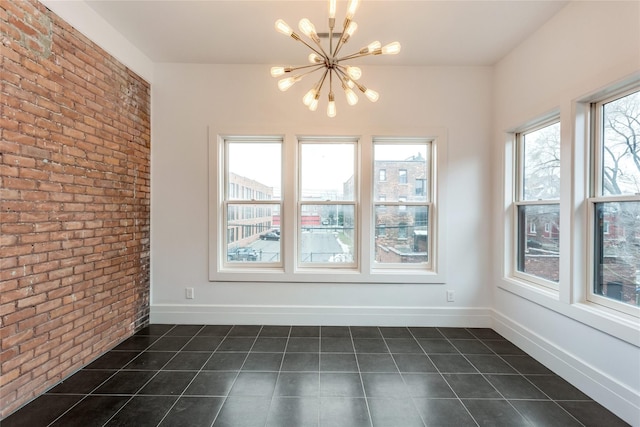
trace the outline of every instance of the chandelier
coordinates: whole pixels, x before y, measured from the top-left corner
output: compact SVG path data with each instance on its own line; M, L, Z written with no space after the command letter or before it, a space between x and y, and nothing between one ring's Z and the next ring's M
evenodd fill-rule
M345 56L339 56L340 51L357 29L357 24L352 20L359 4L359 0L349 0L342 32L334 33L336 9L336 0L329 0L329 12L328 17L329 33L317 33L313 24L306 18L301 19L298 28L314 45L307 42L296 33L282 19L276 20L275 27L277 31L306 45L312 52L308 55L309 65L293 67L271 67L271 73L272 77L280 77L304 69L303 73L280 79L277 85L281 91L285 91L306 76L321 70L321 75L318 81L303 97L303 103L312 111L317 110L320 94L327 77L329 82L327 114L330 118L336 116L335 96L333 90L334 79L340 84L345 94L347 103L352 106L358 102L358 97L354 89L360 90L371 102L376 102L379 97L378 93L358 82L362 74L360 67L348 65L344 62L369 55L394 54L399 53L401 47L399 43L395 42L382 46L379 41L375 41L356 52ZM321 45L321 39L326 35L329 40L329 48L327 52ZM334 37L338 39L334 46Z

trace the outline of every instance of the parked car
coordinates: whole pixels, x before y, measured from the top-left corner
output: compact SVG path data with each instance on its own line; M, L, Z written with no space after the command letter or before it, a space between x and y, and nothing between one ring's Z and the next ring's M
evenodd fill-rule
M260 239L263 240L276 240L276 241L280 239L280 235L278 231L278 233L270 231L270 232L265 233L260 235Z
M228 250L228 261L256 261L258 257L258 253L253 248L245 247L239 247Z

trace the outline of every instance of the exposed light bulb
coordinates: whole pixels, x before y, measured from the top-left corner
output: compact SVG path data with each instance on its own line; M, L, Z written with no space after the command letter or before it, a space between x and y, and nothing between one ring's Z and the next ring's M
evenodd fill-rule
M370 89L366 89L364 93L367 98L372 102L376 102L379 98L379 96L378 92L375 91Z
M327 116L331 118L335 117L336 115L336 110L334 94L335 93L331 92L329 94L329 100L327 108Z
M285 91L295 84L297 82L301 79L298 75L293 77L289 77L278 81L278 87L281 91Z
M344 77L344 79L343 81L345 85L352 89L357 85L350 79L348 77Z
M352 19L359 5L359 0L350 0L349 5L348 3L346 18L350 20L351 19Z
M275 30L285 35L290 36L294 33L292 29L284 20L280 19L278 19L275 24Z
M391 55L400 53L401 47L401 46L399 42L393 42L389 44L388 44L383 47L382 46L381 53L383 54L387 54Z
M271 76L273 77L277 77L281 76L285 74L285 67L272 67L271 70Z
M345 95L346 95L347 103L351 106L353 106L357 104L358 100L358 98L355 92L349 88L348 87L344 87Z
M359 67L351 66L347 66L346 69L347 74L348 74L351 79L356 80L360 79L362 75L362 71Z
M316 96L311 102L308 107L310 111L316 111L318 106L318 97Z
M304 95L303 100L303 104L308 107L315 98L317 92L315 88L312 88Z
M308 18L304 18L299 21L299 25L298 26L301 32L310 38L317 42L321 41L317 35L315 27Z
M336 9L336 0L329 0L329 18L331 19L335 19Z
M357 23L353 21L351 21L345 30L342 37L342 43L346 43L350 37L354 34L357 29Z
M381 46L381 42L379 41L374 41L367 46L367 51L370 52L380 48Z
M319 55L315 53L311 53L308 57L309 62L315 64L323 63L324 62L324 58L323 58Z

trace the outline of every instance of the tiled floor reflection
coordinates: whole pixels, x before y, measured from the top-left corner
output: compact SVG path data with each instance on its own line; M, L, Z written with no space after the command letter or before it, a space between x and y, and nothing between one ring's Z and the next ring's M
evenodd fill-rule
M612 427L628 425L490 329L449 328L245 326L203 325L150 325L0 423L2 427L75 426L189 426L297 427L312 426L344 427L373 426L407 427L418 426L603 426Z

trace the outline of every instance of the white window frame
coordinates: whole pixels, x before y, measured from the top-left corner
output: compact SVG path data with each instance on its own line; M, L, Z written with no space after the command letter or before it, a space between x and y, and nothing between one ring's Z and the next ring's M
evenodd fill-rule
M420 128L409 134L397 133L392 138L402 141L416 137L432 141L432 178L429 189L432 193L432 204L429 216L433 234L430 244L430 265L391 267L380 268L375 266L371 254L375 230L373 206L377 196L373 194L374 182L373 145L374 138L391 138L382 133L341 134L333 135L318 127L317 133L297 132L262 132L250 137L262 140L271 138L283 140L282 165L281 254L282 265L278 266L256 263L239 263L231 268L225 266L226 253L225 238L222 243L218 236L226 236L224 217L222 207L224 187L224 139L242 136L237 132L216 132L210 128L209 136L209 282L237 282L252 283L271 282L294 283L335 283L446 284L445 220L438 213L446 208L446 196L447 130L443 128ZM357 237L359 250L357 266L341 269L298 265L296 252L299 238L296 228L298 212L297 193L299 184L296 171L299 167L298 142L300 138L356 138L358 142L357 162L359 166L361 179L357 183L357 192L360 196L360 207L356 214L360 227Z
M511 162L513 173L511 174L513 192L510 196L511 202L511 243L509 253L509 261L508 276L524 284L553 291L557 294L560 288L559 283L518 270L519 244L519 206L556 205L560 211L560 199L524 200L524 187L523 183L524 177L524 152L523 148L525 135L561 122L559 112L553 112L518 128L511 133L513 144L513 156ZM537 232L534 222L526 230L526 235ZM559 251L559 269L562 264L562 253Z
M596 207L599 203L616 202L640 202L640 194L632 195L603 195L602 158L602 108L605 104L640 90L640 82L635 82L618 90L608 91L605 95L592 98L588 104L587 133L587 145L592 157L586 156L588 163L585 168L587 172L588 197L586 201L588 238L585 259L586 270L585 274L586 278L584 293L586 301L602 307L640 318L640 307L629 305L594 293L596 254L596 216Z

